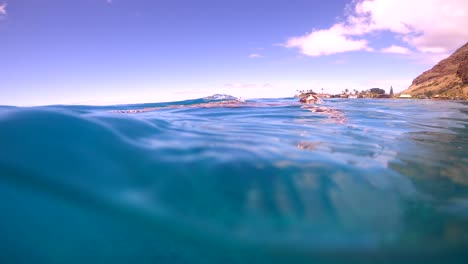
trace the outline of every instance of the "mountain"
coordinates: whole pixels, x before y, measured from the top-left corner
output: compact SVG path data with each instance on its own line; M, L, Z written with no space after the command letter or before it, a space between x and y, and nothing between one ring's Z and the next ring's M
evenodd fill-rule
M436 64L433 68L423 73L415 79L413 81L411 86L406 90L401 93L403 94L409 94L415 97L425 96L430 97L438 95L442 97L453 98L463 98L468 99L468 42L466 44L454 52L452 55Z

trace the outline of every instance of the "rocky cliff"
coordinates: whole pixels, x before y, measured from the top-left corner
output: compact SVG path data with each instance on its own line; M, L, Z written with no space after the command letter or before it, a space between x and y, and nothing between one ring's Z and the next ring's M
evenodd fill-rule
M429 97L437 95L450 98L468 98L468 42L447 58L441 61L431 69L423 73L415 79L413 81L411 86L402 93L409 94L413 96L427 96Z

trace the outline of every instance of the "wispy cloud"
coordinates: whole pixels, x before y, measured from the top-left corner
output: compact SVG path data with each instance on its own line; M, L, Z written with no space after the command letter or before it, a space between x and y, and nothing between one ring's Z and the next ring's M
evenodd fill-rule
M388 92L389 92L390 86L393 87L394 91L397 92L401 91L405 89L411 85L412 79L381 79L379 80L368 80L359 82L351 83L351 85L352 89L356 89L360 91L365 90L376 87L384 89Z
M267 88L273 86L269 83L265 83L261 84L255 83L227 83L223 85L227 88Z
M7 15L7 11L6 9L8 4L5 2L6 3L2 3L0 6L0 16L5 16Z
M255 53L251 54L247 57L252 58L262 58L263 56L259 54Z
M216 93L222 93L244 98L275 98L292 96L294 94L295 88L291 88L289 84L285 85L276 83L252 81L252 82L245 81L245 82L233 82L224 83L223 87L219 87L216 91Z
M348 61L344 59L338 59L333 61L330 63L337 65L344 65L348 63Z
M383 48L381 51L381 52L386 53L405 54L409 54L410 52L410 50L408 48L400 46L394 45L391 46L386 48Z
M462 25L468 25L468 6L466 0L370 0L354 0L346 9L343 19L329 28L316 30L302 36L289 38L284 45L289 48L298 48L304 54L310 56L318 56L350 51L364 50L369 51L373 50L368 41L378 32L390 32L394 34L395 41L402 42L421 53L430 53L435 54L448 53L465 43L468 39L468 32ZM399 46L393 45L388 48L381 50L382 52L409 53L409 49Z

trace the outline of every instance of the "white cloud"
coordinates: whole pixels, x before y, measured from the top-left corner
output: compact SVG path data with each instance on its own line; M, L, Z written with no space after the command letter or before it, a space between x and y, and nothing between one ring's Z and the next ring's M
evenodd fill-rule
M403 41L413 46L418 50L422 52L444 53L452 51L468 41L468 30L463 26L468 24L468 0L414 0L410 1L404 0L364 0L357 3L355 11L357 17L364 17L369 18L369 22L368 27L372 30L387 30L399 34Z
M371 50L368 42L369 38L379 32L389 32L394 33L397 40L422 53L442 53L446 54L453 51L468 41L468 32L464 25L468 25L468 0L354 0L347 8L343 20L327 29L315 30L304 36L290 38L284 46L299 48L304 55L316 56L356 50ZM396 53L409 52L394 45L381 51L400 51Z
M285 46L291 48L295 47L300 49L303 54L310 56L318 56L350 51L365 50L371 50L368 46L367 40L355 40L347 35L347 30L343 24L337 24L326 30L317 30L303 36L291 38L288 40Z
M254 54L250 54L249 57L250 58L260 58L264 57L259 54L255 53Z
M7 15L7 9L6 11L7 3L4 3L0 5L0 16L4 15L3 16Z
M386 53L405 54L409 54L410 52L408 48L400 46L394 45L389 46L391 47L383 48L381 51L381 52Z

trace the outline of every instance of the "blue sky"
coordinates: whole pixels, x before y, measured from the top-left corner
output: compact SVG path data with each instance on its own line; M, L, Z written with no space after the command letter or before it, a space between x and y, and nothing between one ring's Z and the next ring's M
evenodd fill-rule
M458 25L468 23L468 0L358 0L309 1L303 0L246 0L231 1L209 0L44 0L40 1L22 0L0 0L0 105L90 104L108 104L170 101L207 96L216 93L224 93L246 98L291 96L299 89L325 90L330 93L338 93L345 89L360 90L378 87L388 90L392 85L397 92L407 88L413 78L468 41L468 33Z

